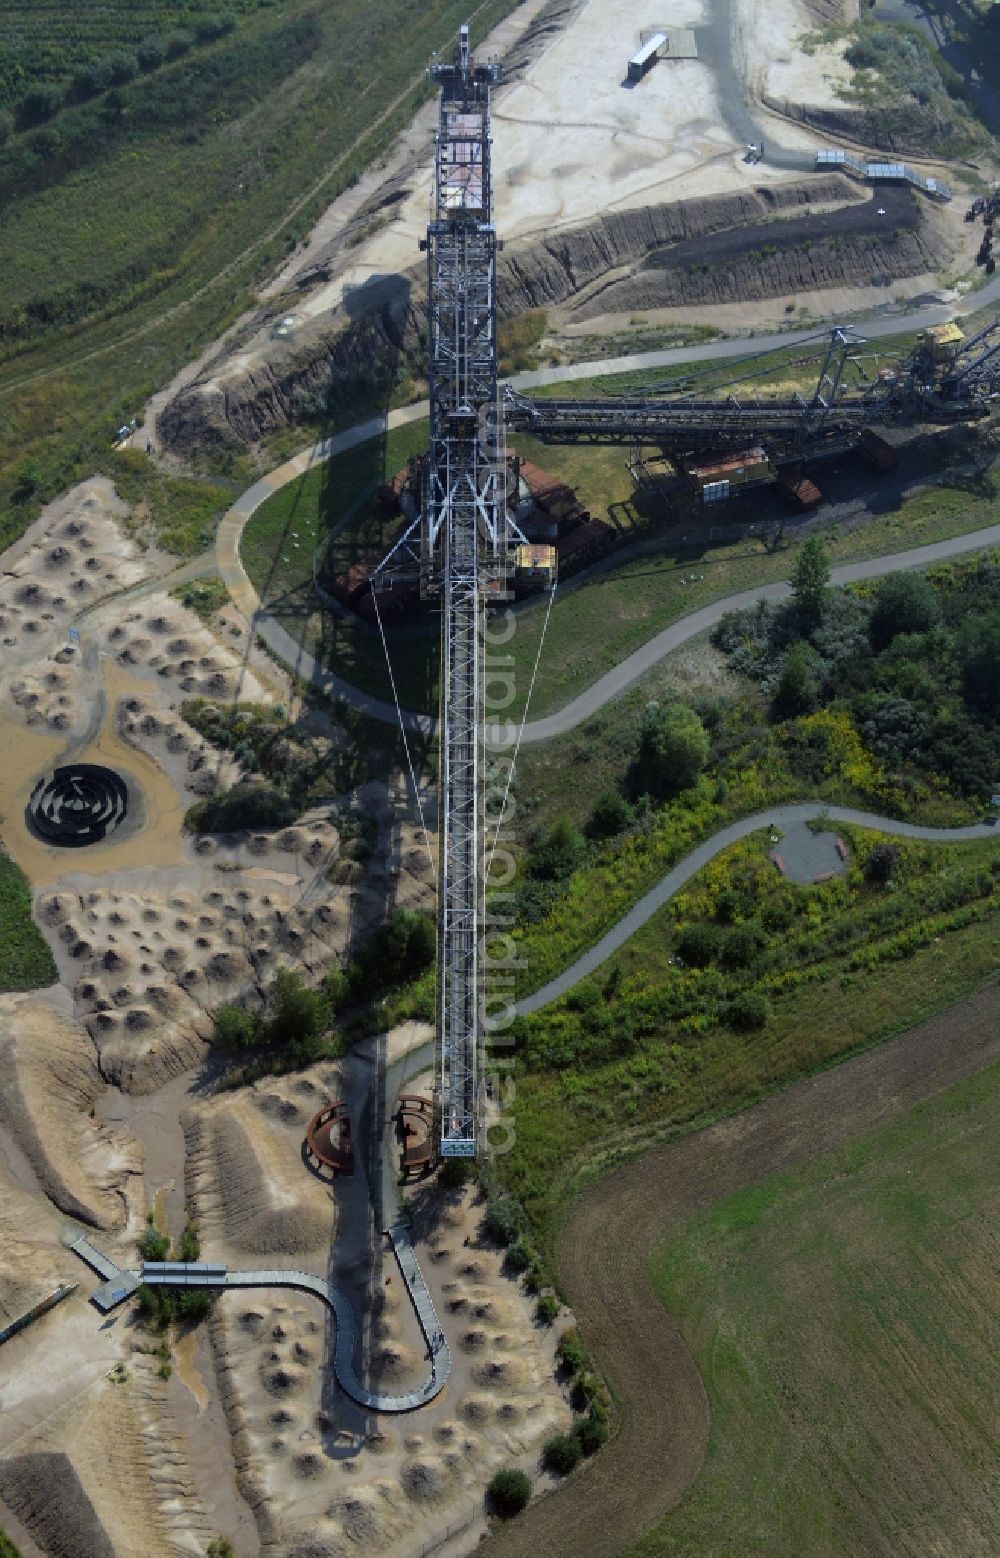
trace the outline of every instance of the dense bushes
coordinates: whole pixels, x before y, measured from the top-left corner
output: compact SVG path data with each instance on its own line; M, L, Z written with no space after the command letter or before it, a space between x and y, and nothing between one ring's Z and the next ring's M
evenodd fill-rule
M417 980L433 966L436 950L436 931L433 923L427 916L398 907L391 912L387 920L372 933L344 970L332 973L325 982L325 988L335 1010L356 1004L372 1007L378 1005L391 991Z
M249 829L275 829L291 824L299 811L294 801L270 785L250 782L235 785L228 791L194 804L188 811L185 819L187 826L196 832L234 832Z
M702 721L694 710L684 704L676 703L663 706L654 701L647 705L641 726L639 752L636 768L636 788L655 796L664 797L674 796L693 785L704 767L709 751L709 736Z
M863 753L891 766L904 782L896 788L896 806L910 784L931 782L955 793L986 798L1000 767L1000 567L993 558L932 570L927 577L904 572L884 578L871 594L825 588L817 612L803 637L803 609L796 601L775 608L766 603L725 617L712 635L733 670L754 681L771 700L770 713L796 769L808 782L818 783L828 770L830 725L808 721L815 710L831 711L848 723L859 754L853 770L861 776ZM874 765L868 770L877 792L879 769ZM884 791L865 797L886 804Z

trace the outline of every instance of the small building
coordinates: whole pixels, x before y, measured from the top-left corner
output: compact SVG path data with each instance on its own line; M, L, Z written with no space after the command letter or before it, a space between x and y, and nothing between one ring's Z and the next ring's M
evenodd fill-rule
M770 480L773 474L763 448L755 447L729 456L713 463L689 468L689 476L704 503L722 501L728 498L734 490L747 485Z
M964 332L954 321L927 328L922 333L922 343L929 353L934 363L946 363L950 361L958 348L965 340Z
M667 35L661 31L652 35L629 60L627 73L629 82L639 82L655 64L661 52L667 45Z
M555 546L543 544L522 544L517 547L515 559L515 584L519 590L545 589L555 581L557 566L557 552Z

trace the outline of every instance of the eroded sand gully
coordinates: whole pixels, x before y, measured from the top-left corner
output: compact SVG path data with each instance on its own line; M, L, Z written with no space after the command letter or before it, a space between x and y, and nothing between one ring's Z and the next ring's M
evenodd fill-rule
M193 800L242 776L239 763L207 746L180 713L184 697L272 700L268 677L255 674L246 638L206 626L172 598L117 528L121 507L106 484L87 483L34 527L0 586L0 617L10 594L0 692L0 833L34 886L34 914L55 955L60 980L47 991L0 998L0 1316L13 1317L64 1281L80 1290L0 1353L0 1498L44 1552L107 1552L196 1555L221 1531L240 1555L293 1553L318 1533L331 1551L412 1551L457 1524L482 1521L482 1489L493 1467L512 1458L534 1468L542 1439L572 1417L553 1365L557 1330L535 1325L532 1300L481 1232L482 1207L468 1196L438 1197L430 1185L414 1192L416 1249L456 1359L450 1385L432 1405L393 1425L359 1411L333 1385L331 1320L318 1303L276 1292L225 1295L210 1324L170 1337L172 1375L161 1379L155 1338L124 1311L104 1324L85 1300L98 1282L62 1244L67 1217L95 1230L95 1241L122 1266L134 1266L147 1213L174 1240L193 1216L205 1255L235 1267L296 1266L337 1280L361 1317L366 1374L394 1389L425 1377L425 1345L390 1252L375 1228L364 1173L331 1188L309 1172L301 1157L306 1122L324 1101L342 1095L361 1124L380 1051L371 1041L338 1063L216 1094L206 1062L213 1010L224 1000L258 1001L279 967L292 965L314 980L339 963L393 903L431 909L434 873L402 787L389 780L314 809L280 833L198 838L183 833L183 813ZM130 777L135 803L121 833L85 850L51 848L29 833L24 811L37 778L68 758L105 764ZM56 604L47 574L86 566L87 540L128 566L123 580L109 564L76 611ZM341 856L341 836L367 819L378 842L365 864ZM407 1031L389 1039L387 1056L414 1040ZM114 1487L100 1476L100 1455L114 1471Z

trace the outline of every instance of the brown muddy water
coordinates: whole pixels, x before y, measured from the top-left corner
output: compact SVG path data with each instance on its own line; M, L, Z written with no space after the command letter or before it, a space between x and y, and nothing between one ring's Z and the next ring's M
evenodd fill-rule
M68 748L63 738L31 729L0 713L0 822L3 844L34 886L48 886L66 872L81 869L91 873L179 865L184 859L182 848L183 801L166 773L150 757L123 741L115 729L115 712L120 699L147 691L143 684L115 662L102 657L99 662L101 682L106 699L106 714L96 738L78 749ZM37 779L71 755L73 761L103 764L129 776L143 799L139 826L118 840L115 836L84 849L58 848L37 839L28 828L25 811Z

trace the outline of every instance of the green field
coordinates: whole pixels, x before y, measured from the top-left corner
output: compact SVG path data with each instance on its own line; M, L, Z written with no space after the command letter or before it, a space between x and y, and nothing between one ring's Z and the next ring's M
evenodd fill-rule
M57 976L54 960L47 944L31 918L31 893L25 877L13 861L0 850L0 992L25 991L46 986L54 982Z
M433 49L447 48L467 10L449 1L384 0L376 15L360 0L329 6L316 0L237 4L232 32L192 44L163 63L81 98L73 76L88 63L135 48L140 28L168 38L179 18L193 35L212 5L95 6L64 0L59 5L6 7L0 37L0 78L14 127L0 146L0 189L5 205L5 288L0 310L0 543L7 544L37 512L37 503L91 470L121 422L141 409L148 395L243 310L250 286L298 242L330 199L391 143L429 88L423 72ZM41 86L63 94L40 123L29 123L22 100ZM476 38L511 9L512 0L489 0L471 16Z
M1000 1452L1000 1349L996 1305L997 1140L1000 1133L1000 1067L994 1066L917 1108L899 1122L716 1204L675 1230L652 1264L654 1287L691 1348L709 1393L712 1417L706 1463L678 1507L629 1553L630 1558L732 1554L815 1555L985 1553L1000 1548L995 1476Z

